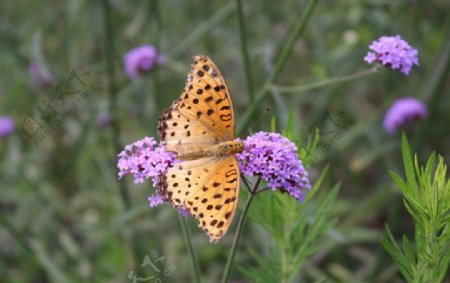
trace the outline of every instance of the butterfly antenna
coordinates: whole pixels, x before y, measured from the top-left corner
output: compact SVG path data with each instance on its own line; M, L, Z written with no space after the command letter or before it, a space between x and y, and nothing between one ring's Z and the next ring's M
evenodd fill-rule
M261 112L261 113L256 120L256 121L253 122L251 126L248 127L248 133L251 134L253 133L253 128L256 127L265 115L272 110L270 106L268 106L265 110Z

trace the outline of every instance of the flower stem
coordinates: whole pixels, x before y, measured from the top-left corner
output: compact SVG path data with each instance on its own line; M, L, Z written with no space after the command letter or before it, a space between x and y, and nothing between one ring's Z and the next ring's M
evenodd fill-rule
M281 252L282 254L282 277L281 282L284 283L288 283L289 281L289 265L288 260L287 249L284 247Z
M229 277L230 273L234 260L234 259L238 244L239 244L240 238L250 206L254 198L261 179L259 177L258 180L255 185L254 189L252 190L249 189L250 194L245 205L242 213L239 220L237 229L230 252L222 279L221 283L225 283L228 282ZM248 188L249 188L248 183L244 182Z
M191 265L192 271L194 278L193 282L197 282L197 283L201 282L200 275L200 270L198 264L197 258L194 250L193 247L189 228L185 217L184 217L179 213L178 212L178 216L183 235L188 252L189 256L191 260Z
M241 0L236 0L236 6L240 35L240 42L242 55L244 63L245 76L246 80L247 94L251 103L254 99L254 87L253 82L250 62L248 52L247 42L246 29L245 19L243 11L242 2Z
M31 256L35 256L37 254L33 253L33 250L30 245L29 242L24 233L23 233L13 225L13 224L8 218L6 213L2 213L0 216L0 227L5 228L5 230L9 233L10 233L14 240L14 241L18 242L21 247Z
M200 25L184 39L177 44L174 48L167 52L167 57L171 57L173 58L183 53L192 46L199 41L199 39L224 20L234 12L235 6L234 2L229 2L221 8L213 15L205 21Z
M120 142L120 129L117 117L117 88L115 78L115 66L114 62L116 57L115 54L113 37L114 31L113 22L111 18L111 8L109 2L106 0L101 0L101 8L103 12L105 43L104 47L106 70L107 71L109 100L109 108L111 119L112 144L115 152L120 152L122 148ZM131 203L126 184L125 182L119 182L119 190L121 198L125 211L129 210ZM131 249L135 260L143 257L134 233L131 232L129 243Z
M340 83L357 79L362 77L366 77L372 75L376 73L380 70L380 65L367 70L342 77L338 77L324 80L318 82L300 86L286 86L270 85L269 88L274 91L287 92L303 92L308 91L314 89L321 88L330 85Z
M251 194L250 195L245 206L238 223L237 231L235 235L233 243L227 262L223 276L221 282L224 283L228 282L228 280L230 273L234 260L235 255L240 238L245 222L248 211L251 204L255 195Z
M105 44L104 49L105 55L105 59L108 81L109 105L109 109L111 117L112 141L115 152L121 152L120 137L120 131L117 119L117 88L115 80L115 70L114 61L115 55L113 37L114 32L111 17L111 9L107 0L101 0L104 22ZM120 192L125 208L130 208L130 200L125 182L119 182Z
M148 2L149 6L148 13L150 27L152 27L151 31L153 44L156 48L159 53L161 50L161 37L163 26L161 14L160 1L156 0L151 0ZM160 94L161 93L160 76L160 69L156 68L150 72L151 92L152 101L154 105L151 118L151 121L156 121L159 117L160 113L156 110L163 109L162 98ZM151 132L157 133L156 124L152 122L150 128ZM145 127L148 127L148 123L144 123ZM146 104L142 107L149 107Z
M238 126L236 131L238 135L245 129L247 128L250 123L253 119L254 113L258 110L259 106L267 95L268 94L269 86L277 79L284 67L291 53L293 47L295 43L302 34L313 12L318 0L310 0L307 7L304 15L299 20L295 26L293 31L289 37L280 54L278 57L273 71L267 79L255 97L254 101L249 106L240 121L242 122Z

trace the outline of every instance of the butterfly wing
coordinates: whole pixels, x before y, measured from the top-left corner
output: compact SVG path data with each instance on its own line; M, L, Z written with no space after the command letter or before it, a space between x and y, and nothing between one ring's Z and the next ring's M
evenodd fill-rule
M234 116L233 107L229 92L228 87L220 71L214 63L209 57L202 55L195 55L194 62L188 75L184 92L181 97L185 101L185 106L180 105L180 111L195 118L199 119L202 123L211 127L211 130L222 137L221 141L226 141L234 139Z
M161 140L165 145L167 151L171 151L177 153L189 152L200 149L202 147L212 146L212 145L217 144L219 139L217 134L209 129L206 125L195 119L193 119L188 115L182 114L179 110L180 100L176 100L172 104L170 108L166 110L158 121L158 130Z
M239 183L240 179L237 160L233 155L229 157L220 159L213 157L181 162L169 170L167 174L160 180L160 188L163 195L174 207L186 209L197 220L198 224L210 238L210 242L217 242L224 236L228 229L235 213L237 207L239 190Z
M162 116L158 121L158 131L162 140L165 141L167 150L177 152L181 149L188 151L196 145L211 145L234 139L234 116L233 107L227 85L221 73L214 63L206 56L202 55L198 55L194 57L194 62L188 75L183 93Z

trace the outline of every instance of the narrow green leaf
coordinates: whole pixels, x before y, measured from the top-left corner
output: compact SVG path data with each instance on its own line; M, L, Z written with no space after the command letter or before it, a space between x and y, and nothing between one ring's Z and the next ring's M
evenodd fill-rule
M408 189L409 193L413 193L415 196L417 192L417 190L416 177L414 168L413 161L411 154L410 149L406 135L403 132L402 137L402 150L405 169L405 170L407 181L408 186L406 188ZM411 192L411 188L414 189L413 192Z
M404 195L407 192L406 185L401 177L394 172L392 171L390 171L388 172L391 177L402 192Z
M302 204L300 205L304 206L312 199L317 192L319 188L320 188L325 177L329 169L329 164L327 164L325 168L323 170L321 174L318 179L317 179L313 185L312 189L308 192L307 193L305 198Z
M414 273L410 263L408 261L405 256L401 251L394 238L387 224L385 226L387 234L387 238L383 236L380 240L380 242L385 249L392 258L396 264L399 270L408 282L412 282L413 275Z
M426 165L425 169L422 175L425 176L432 176L432 171L435 166L436 154L434 151L429 158Z

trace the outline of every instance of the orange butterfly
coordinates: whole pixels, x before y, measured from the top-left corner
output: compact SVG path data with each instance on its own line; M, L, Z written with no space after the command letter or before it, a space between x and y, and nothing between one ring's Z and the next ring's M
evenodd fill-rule
M235 122L232 101L225 81L219 70L209 57L202 55L196 55L187 78L186 84L183 92L179 99L175 100L158 121L158 132L168 151L174 152L177 159L182 161L169 170L159 181L159 189L165 199L169 201L174 207L186 209L197 220L198 224L207 234L212 242L218 242L227 232L236 210L238 201L240 178L238 163L235 154L243 151L243 142L234 140L234 132Z

